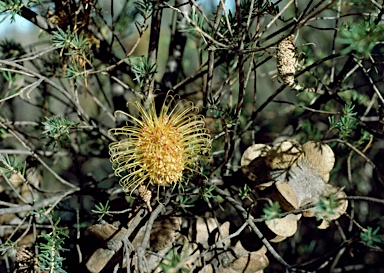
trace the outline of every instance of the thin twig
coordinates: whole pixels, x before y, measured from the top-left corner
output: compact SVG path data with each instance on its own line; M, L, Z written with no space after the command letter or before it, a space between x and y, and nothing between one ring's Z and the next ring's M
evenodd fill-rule
M11 214L24 212L33 211L39 212L41 208L49 206L56 202L56 204L58 200L62 201L64 198L77 192L81 189L77 188L74 188L76 189L71 189L60 193L56 195L37 202L35 204L31 205L21 205L16 207L6 208L0 208L0 215L7 214Z
M184 13L179 9L173 6L172 6L166 2L163 2L163 4L167 6L169 8L178 12L186 19L188 24L189 24L199 33L205 38L220 48L225 49L229 47L229 46L220 42L216 40L210 35L208 34L193 22L192 19L190 19L188 15Z
M169 196L164 202L165 203L159 203L155 210L152 212L147 222L147 224L144 236L142 242L142 244L138 247L137 252L138 268L142 273L143 271L143 264L144 254L149 242L151 230L152 230L153 224L156 219L161 212L164 208L166 204L170 201L170 200Z

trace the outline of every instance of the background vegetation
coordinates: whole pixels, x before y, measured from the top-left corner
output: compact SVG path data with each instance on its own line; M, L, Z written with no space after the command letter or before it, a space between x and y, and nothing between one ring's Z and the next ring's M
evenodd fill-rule
M304 1L291 0L271 1L238 0L232 5L202 5L203 1L116 1L87 0L77 1L6 0L0 3L2 18L14 19L20 16L34 23L39 30L39 42L21 44L9 39L0 40L0 228L1 272L86 272L85 264L92 253L93 241L89 237L89 227L104 220L108 223L119 221L121 227L141 227L147 220L150 226L155 218L170 215L187 219L180 232L185 234L199 217L212 217L220 224L230 219L231 245L245 237L249 251L257 250L263 241L270 263L265 272L301 271L306 272L384 272L383 238L384 154L383 43L384 39L383 6L375 1L314 0ZM153 212L149 212L136 193L128 197L119 185L109 161L108 146L113 140L107 131L124 123L113 115L116 110L130 111L125 103L147 97L154 89L159 106L169 90L183 98L193 101L200 108L212 137L212 161L204 166L203 175L196 175L180 188L160 190L158 200L152 199ZM270 205L241 171L240 160L244 150L254 143L273 144L292 137L302 144L309 140L321 141L331 146L335 154L336 163L330 175L330 183L343 188L349 202L348 211L324 230L316 229L316 218L301 219L296 234L279 243L272 243L259 228L263 221L280 215L280 206ZM297 50L294 85L277 75L276 52L280 42L292 33ZM183 272L187 269L178 264L183 259L178 247L171 246L162 257L171 262L159 261L160 272ZM104 272L125 272L120 260ZM265 210L250 220L249 212L256 204ZM314 205L328 209L331 201ZM129 255L140 259L140 251L131 251ZM127 223L140 216L144 221ZM147 271L143 266L138 271Z

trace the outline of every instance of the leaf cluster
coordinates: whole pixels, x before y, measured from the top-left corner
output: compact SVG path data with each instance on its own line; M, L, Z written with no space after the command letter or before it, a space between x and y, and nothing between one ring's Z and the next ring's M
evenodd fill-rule
M354 131L358 125L359 123L358 119L356 117L357 113L353 111L355 106L351 103L347 104L343 107L341 116L339 120L337 121L336 122L334 116L330 116L328 119L330 124L330 130L335 129L338 131L339 137L341 139L346 139L351 136Z
M340 202L337 201L334 194L330 194L328 198L324 197L320 198L320 201L316 203L314 210L316 216L318 220L325 219L331 219L331 217L337 213L337 209L340 205Z
M100 222L104 216L111 216L113 215L109 213L110 206L109 205L109 199L104 206L104 204L100 202L99 205L95 204L96 209L92 210L92 212L96 214L100 214L98 221Z
M156 63L152 63L147 57L144 56L140 57L130 58L129 63L131 64L133 73L135 74L135 76L134 80L142 87L146 84L147 85L153 80L155 75L157 72L158 68Z
M55 47L60 48L60 56L64 55L68 58L68 62L65 71L68 78L72 79L78 76L84 77L84 73L81 73L81 69L86 70L86 65L92 66L92 62L93 54L90 49L92 42L90 39L85 37L83 33L78 34L77 32L72 31L68 25L67 32L60 28L59 27L57 31L53 32L52 42Z
M26 1L20 0L5 0L0 2L0 14L5 14L5 15L0 21L0 23L4 22L9 16L11 21L11 22L15 22L15 17L21 13L21 9L30 5L36 3L42 4L40 0L33 0L25 2Z
M263 209L264 214L262 216L263 219L268 220L276 219L281 217L281 209L279 203L276 201L272 203L266 203Z
M2 155L4 154L0 154L0 160L3 164L3 166L0 166L0 175L8 176L8 177L13 174L20 174L24 176L26 168L26 162L19 162L16 156L14 156L10 158L8 154Z
M71 121L64 117L55 116L49 117L51 118L45 117L46 121L41 124L45 127L44 128L43 134L50 138L51 142L62 145L65 142L69 140L69 135L71 131L77 129L77 125L75 122ZM49 144L46 145L49 146Z
M382 237L382 235L378 234L378 232L380 229L380 227L377 227L374 231L372 227L368 226L366 230L360 233L360 237L363 242L370 247L374 247L376 243L381 243L383 242Z
M60 253L68 250L63 247L64 240L67 236L65 228L58 227L58 222L56 222L53 229L50 233L42 233L39 237L46 241L41 243L36 247L39 249L39 253L38 257L39 261L39 266L40 270L45 271L51 272L66 273L66 272L63 268L63 261L66 259L62 257Z
M371 55L372 50L377 43L384 40L384 25L380 23L372 17L367 17L369 18L362 19L357 22L350 22L343 25L340 29L340 37L336 40L340 43L346 46L341 52L342 56L350 53L351 52L355 52L363 57L367 58Z

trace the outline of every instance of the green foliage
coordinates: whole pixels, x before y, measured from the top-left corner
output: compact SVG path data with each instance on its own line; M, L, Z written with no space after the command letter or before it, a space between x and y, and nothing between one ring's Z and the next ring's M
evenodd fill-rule
M362 129L360 133L360 138L352 144L354 144L354 146L358 147L363 145L373 137L368 131Z
M0 23L4 22L9 16L12 23L16 21L15 20L16 15L20 15L21 11L22 8L30 5L34 3L38 3L43 4L38 0L34 0L26 2L22 0L2 0L4 1L0 1L0 15L4 14L5 12L5 16L0 20Z
M5 243L0 245L0 251L1 255L6 255L7 253L11 253L15 251L16 251L17 247L17 243L7 240Z
M135 75L135 76L134 80L138 82L141 88L145 85L147 85L153 80L158 68L156 63L151 63L147 57L142 56L142 57L131 58L130 61L131 66L132 64L132 70Z
M357 22L350 22L346 24L340 28L340 37L337 41L347 46L346 48L341 51L341 55L345 55L353 51L366 58L368 58L374 46L379 42L384 40L384 25L375 21L373 17L367 17L369 18L362 19Z
M194 204L198 199L199 197L196 195L183 195L179 194L176 199L178 209L180 209L185 213L187 212L188 208L191 208L195 206L195 204Z
M339 138L344 140L351 136L351 135L354 131L358 125L358 121L356 117L357 113L352 111L353 110L355 106L351 103L349 103L344 106L342 110L342 114L339 120L336 123L334 116L330 116L328 119L330 124L330 128L329 131L335 129L339 132L338 133Z
M312 240L309 244L302 244L298 247L297 251L298 253L301 257L305 255L309 255L314 252L316 245L317 241L316 240Z
M65 259L60 254L60 252L68 251L68 249L63 248L63 244L65 239L64 237L70 237L65 233L65 228L58 227L59 221L57 221L54 226L52 231L49 233L42 233L39 237L45 240L45 244L44 242L39 243L37 247L39 250L38 258L39 262L39 267L41 271L63 273L67 272L62 268L62 264Z
M199 13L196 9L192 9L190 14L189 16L191 20L188 24L186 24L183 22L177 22L182 25L184 25L183 26L180 31L195 35L199 35L199 29L202 31L205 25L204 14Z
M167 254L165 258L160 264L160 266L162 270L162 272L168 273L172 272L173 273L180 273L189 272L188 268L184 266L180 266L180 262L188 255L182 255L178 253L176 248L172 248ZM179 268L176 271L175 268Z
M0 46L1 58L5 59L9 59L17 57L22 55L25 54L25 51L22 45L19 43L12 40L5 39L4 41L0 41Z
M220 118L227 129L233 129L234 127L235 126L239 124L239 118L236 113L235 109L231 107L227 107L223 108L219 100L212 97L208 98L208 110L210 114L212 114L213 118Z
M250 191L250 190L247 184L245 184L243 188L239 188L239 195L241 199L242 200L243 200L249 197Z
M131 26L134 24L140 36L148 28L147 21L150 17L152 13L152 5L151 1L145 0L147 1L136 1L130 0L128 1L124 1L124 5L121 9L121 13L126 15L118 17L115 23L115 31L125 33L129 35L134 31L134 28L126 26ZM139 15L142 18L138 18Z
M1 154L0 155L0 162L4 163L2 168L0 165L0 175L4 175L8 177L13 174L19 173L23 176L24 176L26 167L26 162L19 162L16 157L15 154L11 159L6 153L5 155Z
M281 217L281 209L279 203L275 201L276 202L270 203L266 203L263 209L264 215L262 215L262 218L266 220L270 220Z
M143 23L141 23L137 21L136 20L135 25L140 35L143 33L143 28L146 29L146 21L151 17L153 9L152 5L152 1L147 0L144 0L140 1L135 1L134 3L136 12L144 19Z
M303 142L305 142L309 140L319 141L323 139L323 132L317 128L315 124L314 124L309 120L305 120L302 124L300 130L304 133L305 137L304 136Z
M69 140L69 135L71 131L72 130L77 129L77 125L74 121L69 121L66 117L62 117L53 116L49 118L46 117L46 121L41 123L44 125L45 132L44 130L43 132L47 137L51 139L50 143L47 144L48 147L51 142L62 145L64 143Z
M370 247L374 247L375 245L375 243L382 243L382 235L379 235L378 232L380 229L380 227L377 227L374 231L372 227L368 226L366 230L361 232L360 235L361 240L367 245Z
M79 34L71 31L69 26L66 31L58 27L58 31L53 32L52 41L53 45L61 49L60 56L65 55L68 59L68 66L66 69L66 77L73 79L79 76L83 77L85 76L81 69L85 70L86 65L92 65L92 61L93 55L90 47L92 43L90 39L84 37L83 33Z
M66 32L62 29L58 27L58 31L53 32L52 42L54 46L55 46L62 49L62 51L65 49L70 49L81 52L86 50L87 41L88 40L84 38L82 34L78 35L77 33L73 33L70 29L69 26ZM71 53L66 53L69 54Z
M366 94L358 91L354 89L350 89L344 92L339 92L339 96L345 101L350 101L350 102L355 104L360 105L368 106L370 102L370 97Z
M110 206L109 205L109 199L104 206L100 201L99 205L95 204L96 209L91 211L94 213L99 214L100 214L98 221L101 221L103 217L107 215L107 216L111 216L113 215L109 213Z
M213 194L213 193L215 189L215 185L214 184L210 184L208 188L206 184L205 184L200 188L200 192L199 193L202 199L203 198L207 203L209 199L212 199L217 197Z
M3 59L12 59L16 58L25 54L25 51L22 45L12 40L5 39L4 41L0 41L0 58ZM20 73L16 73L13 71L1 70L1 74L4 78L5 80L8 84L8 88L11 89L17 81L19 79L23 77Z
M319 201L317 202L315 206L314 211L318 220L326 219L330 219L331 217L337 213L336 209L340 206L340 202L336 201L335 198L334 194L331 194L328 198L326 197L321 197Z

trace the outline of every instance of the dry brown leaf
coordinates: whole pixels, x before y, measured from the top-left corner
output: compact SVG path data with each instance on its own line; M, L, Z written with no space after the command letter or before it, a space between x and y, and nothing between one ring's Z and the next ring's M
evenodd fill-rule
M348 205L348 200L344 200L340 201L340 205L334 210L334 214L330 215L329 219L328 217L323 219L321 224L317 227L320 229L324 229L328 227L329 227L331 221L337 219L343 214L346 212ZM344 191L339 191L341 190L337 187L333 185L329 184L327 184L326 193L326 195L335 194L334 198L336 199L341 198L347 197L347 196Z
M267 188L271 186L276 182L274 181L268 181L270 182L263 183L256 186L257 189L261 190L261 191L266 189Z
M292 165L296 164L299 157L302 153L302 149L300 144L293 140L288 140L275 144L266 156L266 160L267 164L271 170L282 170L289 169Z
M189 231L189 239L192 241L202 245L202 246L206 248L210 245L208 245L208 240L210 235L217 226L216 221L212 218L208 218L198 217L196 223L196 234L192 234L192 230Z
M106 223L96 224L95 224L91 226L87 229L91 234L101 241L106 241L117 237L121 237L125 234L126 230L124 227L120 228L119 228L115 225L104 222Z
M242 171L247 178L252 181L257 181L262 180L261 177L264 177L262 172L267 170L262 166L265 165L263 158L271 148L267 145L263 144L254 144L246 149L246 150L243 154L241 159L241 163ZM260 160L256 159L260 158Z
M233 248L233 250L236 256L239 257L244 255L246 254L250 252L246 250L243 246L240 240L239 240Z
M316 227L319 229L326 229L330 226L330 222L326 220L323 219L320 225Z
M265 144L254 144L246 149L243 154L241 160L241 167L246 166L257 157L261 157L265 156L270 149L271 149L270 146L269 146Z
M212 265L211 264L207 264L206 266L197 272L200 273L213 273L215 272Z
M274 233L279 236L288 237L293 236L297 230L297 223L301 216L300 214L296 215L294 214L290 214L282 218L278 218L270 220L267 220L266 223L267 227Z
M327 183L328 183L330 178L330 174L328 173L326 174L325 174L321 176L324 182Z
M288 140L277 143L262 154L259 150L267 146L263 144L256 144L251 147L247 155L243 155L242 162L242 167L243 171L251 180L261 182L255 188L262 191L264 195L279 203L281 208L287 211L297 209L301 206L318 202L322 196L327 196L332 193L336 193L338 188L328 184L330 174L335 162L335 156L332 150L328 145L317 142L310 141L302 145L293 140ZM330 221L336 219L347 210L348 201L343 201L337 209L336 213L323 221L319 228L324 228L328 226ZM316 216L312 208L303 212L303 216L310 217ZM272 240L277 241L284 240L287 235L274 233L278 235ZM345 193L341 191L337 194L336 198L345 197ZM256 151L251 157L250 155L254 149ZM261 176L264 180L259 180Z
M229 233L230 223L231 222L227 221L220 226L219 230L220 230L219 234L217 234L216 239L216 241L218 241L225 238L229 236ZM230 244L230 240L228 239L229 240L225 240L223 243L217 244L217 247L222 248L226 246L227 248Z
M276 188L280 194L276 196L279 198L275 200L279 202L279 203L282 208L288 211L289 211L293 209L297 209L299 207L298 200L297 196L288 183L277 181L275 184Z
M277 235L275 237L269 240L270 242L277 243L282 241L286 239L288 237Z
M269 261L266 255L266 248L267 247L263 246L259 250L254 252L250 252L233 261L229 266L232 269L239 273L241 272L246 273L253 273L264 269L269 265Z
M303 146L304 155L304 159L306 163L311 168L319 174L325 179L324 182L328 182L329 177L329 173L333 168L335 161L335 156L332 149L328 145L313 141L308 141Z
M112 258L115 254L115 251L109 250L110 249L98 248L92 255L89 259L86 264L87 269L92 273L99 273L107 264Z

